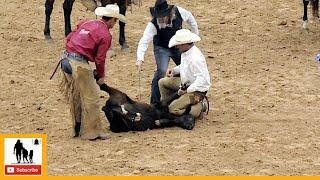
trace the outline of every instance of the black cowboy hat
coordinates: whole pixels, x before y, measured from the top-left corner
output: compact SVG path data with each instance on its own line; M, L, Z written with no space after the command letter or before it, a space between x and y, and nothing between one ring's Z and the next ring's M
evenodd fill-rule
M167 16L169 16L171 12L173 5L168 5L167 1L165 0L157 0L155 4L155 7L150 7L150 12L153 17L160 18Z

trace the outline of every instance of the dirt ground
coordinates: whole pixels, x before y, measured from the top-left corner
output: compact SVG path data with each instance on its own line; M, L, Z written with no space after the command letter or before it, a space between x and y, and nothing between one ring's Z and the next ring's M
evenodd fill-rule
M320 131L319 116L320 110L319 101L320 77L314 58L319 51L320 43L320 24L311 18L309 33L303 32L301 28L303 7L301 1L269 0L250 1L246 0L225 0L221 1L211 0L169 0L168 2L180 5L193 13L199 25L202 41L196 44L205 54L212 80L212 86L209 95L211 111L205 119L197 122L194 130L188 131L178 128L161 129L144 132L135 132L115 134L107 130L108 122L104 123L109 139L105 141L90 142L72 138L69 109L58 90L60 76L55 76L53 80L48 80L64 47L64 36L62 0L57 0L52 16L52 41L45 41L43 35L44 17L44 3L37 0L0 0L4 4L0 8L0 50L1 54L0 79L0 133L43 133L48 135L48 160L47 171L48 175L320 175ZM115 57L109 60L107 69L107 83L122 90L132 97L138 98L138 77L134 67L137 44L150 17L148 8L155 2L143 0L143 7L133 6L133 14L129 10L127 15L128 21L126 28L127 39L132 51L128 53L122 52L117 42L118 36L118 26L113 29ZM148 50L142 74L142 102L149 102L150 84L155 67L151 44ZM95 15L86 11L79 1L75 1L72 17L73 25L81 19L94 19ZM109 95L101 92L101 107Z

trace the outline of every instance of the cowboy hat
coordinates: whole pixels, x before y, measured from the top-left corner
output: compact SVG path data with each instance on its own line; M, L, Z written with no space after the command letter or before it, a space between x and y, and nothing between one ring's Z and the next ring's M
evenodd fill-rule
M97 3L93 0L81 0L82 5L84 6L89 10L93 12L94 12L94 11L97 7Z
M155 6L150 8L151 15L156 18L161 18L167 16L169 16L171 12L173 5L168 5L167 1L165 0L157 0L155 4Z
M179 29L174 36L170 39L169 44L169 48L173 47L177 45L192 43L200 41L202 39L199 36L191 32L190 30L186 29Z
M98 16L102 16L118 18L120 21L125 23L126 19L125 21L125 16L119 13L119 9L118 5L114 4L109 4L104 7L99 7L95 9L95 14Z

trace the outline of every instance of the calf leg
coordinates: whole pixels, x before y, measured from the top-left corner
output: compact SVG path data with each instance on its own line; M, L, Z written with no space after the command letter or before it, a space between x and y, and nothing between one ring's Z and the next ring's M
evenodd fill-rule
M51 39L50 30L50 17L53 9L54 1L56 0L46 0L45 3L45 16L46 14L45 22L44 33L45 39Z
M180 122L176 119L158 119L160 120L156 120L155 123L156 127L162 128L166 127L170 127L177 126L179 123Z
M184 129L191 130L194 128L195 124L195 119L192 115L188 114L185 114L185 115L171 119L164 119L156 120L155 123L157 127L162 127L160 128L167 127L171 127L175 126L180 127Z

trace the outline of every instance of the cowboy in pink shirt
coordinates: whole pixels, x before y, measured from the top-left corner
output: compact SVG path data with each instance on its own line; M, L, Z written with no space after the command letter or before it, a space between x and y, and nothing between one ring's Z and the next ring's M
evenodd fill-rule
M99 85L104 84L106 54L111 45L112 36L109 30L116 24L118 19L123 22L125 21L125 17L119 13L119 7L114 4L110 4L105 7L96 7L95 14L103 17L99 20L93 20L79 23L74 31L67 36L66 43L66 49L63 54L61 64L63 79L61 83L61 90L66 95L67 99L71 106L72 121L74 124L74 136L77 137L79 136L84 139L94 140L97 139L106 139L106 136L102 129L100 115L100 108L98 103L99 97ZM97 72L97 82L95 79L91 68L88 61L95 63Z
M76 30L70 33L67 37L66 51L69 53L76 53L85 57L87 60L95 63L97 71L99 77L104 77L105 65L106 54L111 45L112 37L109 31L109 28L104 20L102 19L97 21L89 21L81 23L77 26Z

